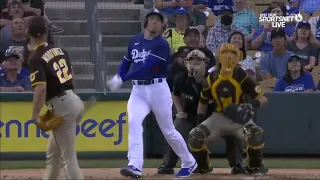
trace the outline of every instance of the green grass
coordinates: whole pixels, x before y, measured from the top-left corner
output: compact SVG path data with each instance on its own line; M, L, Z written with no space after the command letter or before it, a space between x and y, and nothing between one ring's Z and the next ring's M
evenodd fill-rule
M299 168L297 169L306 168L320 168L319 159L296 159L290 158L292 159L265 159L264 162L265 166L272 168ZM127 165L127 160L104 159L106 160L79 160L80 166L82 168L118 168ZM30 160L24 161L0 161L0 169L37 169L45 167L45 161L39 160L34 161ZM163 160L157 159L146 159L144 165L145 168L156 168L160 166ZM228 163L226 159L212 159L212 163L215 168L227 168L229 167Z

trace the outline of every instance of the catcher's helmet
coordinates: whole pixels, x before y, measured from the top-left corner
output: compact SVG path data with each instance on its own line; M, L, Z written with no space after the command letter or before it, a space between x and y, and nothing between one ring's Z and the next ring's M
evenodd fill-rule
M161 13L160 15L159 9L158 11L156 8L152 9L152 11L151 11L145 16L144 27L145 29L148 23L148 17L152 16L150 15L155 15L159 16L162 23L164 22L164 17Z
M195 49L188 53L187 57L185 60L185 65L188 71L188 75L194 77L192 76L197 76L201 71L205 71L206 67L206 58L205 54L201 51L197 49Z
M221 64L221 69L228 72L232 72L233 70L243 57L242 53L238 48L238 47L232 44L224 44L226 45L222 45L219 49L218 54L219 63Z

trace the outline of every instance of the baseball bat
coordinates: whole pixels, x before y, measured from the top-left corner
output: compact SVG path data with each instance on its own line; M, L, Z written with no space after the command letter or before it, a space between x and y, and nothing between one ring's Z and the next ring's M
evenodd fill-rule
M96 105L97 99L95 96L90 96L87 102L84 103L84 113L88 112L90 110Z

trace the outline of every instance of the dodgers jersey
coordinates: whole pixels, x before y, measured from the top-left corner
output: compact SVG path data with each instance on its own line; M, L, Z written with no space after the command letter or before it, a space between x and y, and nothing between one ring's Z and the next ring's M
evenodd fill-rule
M135 36L131 39L128 47L128 51L119 67L118 73L123 81L132 80L151 80L155 78L167 78L167 67L170 60L170 48L168 42L160 35L158 35L151 40L144 39L144 33ZM131 71L129 70L132 65Z

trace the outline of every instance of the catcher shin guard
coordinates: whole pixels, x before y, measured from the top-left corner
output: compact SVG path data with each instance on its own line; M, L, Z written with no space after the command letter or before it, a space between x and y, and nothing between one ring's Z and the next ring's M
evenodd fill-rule
M263 155L264 142L264 138L263 129L253 124L249 124L244 128L244 132L247 139L248 145L249 166L250 167L260 167L262 163Z
M212 170L211 162L209 156L209 152L206 146L206 144L204 148L204 149L200 151L196 151L196 152L191 151L192 154L196 160L198 165L198 173L202 173L200 174L211 172Z
M204 149L206 149L205 141L206 139L210 134L210 133L209 129L205 126L201 124L191 130L189 134L190 136L188 142L189 147L192 152L196 152L201 151Z
M211 171L212 170L210 158L209 160L209 152L205 143L206 138L210 135L210 133L209 129L205 126L201 124L191 130L190 133L190 137L188 141L189 147L191 152L196 160L198 164L198 167L199 173L206 173Z

